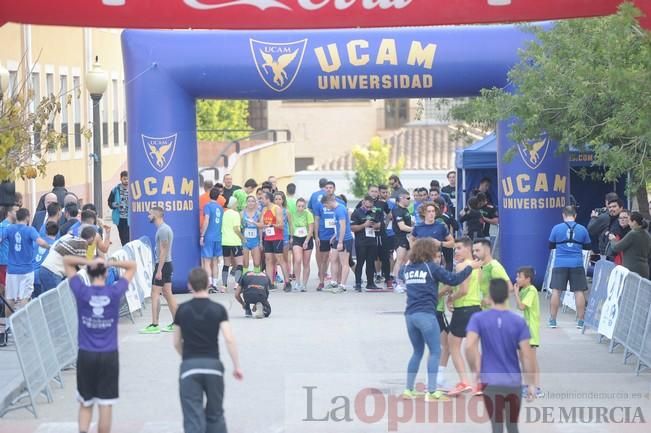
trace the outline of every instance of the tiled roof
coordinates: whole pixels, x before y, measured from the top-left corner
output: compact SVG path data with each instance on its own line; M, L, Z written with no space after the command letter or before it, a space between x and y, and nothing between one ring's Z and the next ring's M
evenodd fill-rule
M391 146L390 153L390 166L397 165L401 156L404 158L404 170L445 170L455 168L455 149L463 148L465 144L464 139L455 137L455 131L447 125L434 125L432 126L409 126L401 129L384 140ZM349 171L354 169L352 154L349 152L316 167L315 170L322 170Z

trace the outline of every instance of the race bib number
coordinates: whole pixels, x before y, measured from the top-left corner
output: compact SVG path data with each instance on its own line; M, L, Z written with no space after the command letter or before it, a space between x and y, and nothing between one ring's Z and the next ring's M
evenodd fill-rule
M266 227L265 230L265 235L268 236L274 236L275 234L275 228L273 227Z
M370 227L366 227L365 229L365 233L366 237L375 237L375 232L374 228Z
M299 227L298 229L297 227L294 233L294 236L299 237L306 237L307 235L307 228L303 227Z
M334 218L324 219L324 224L325 228L329 229L333 229L336 227L335 220Z
M258 235L258 233L256 229L252 228L246 228L244 231L245 238L249 239L253 239L257 237Z

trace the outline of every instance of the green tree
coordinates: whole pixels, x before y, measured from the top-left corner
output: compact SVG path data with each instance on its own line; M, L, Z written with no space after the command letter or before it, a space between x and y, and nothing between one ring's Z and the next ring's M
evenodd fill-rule
M217 130L230 130L235 129L246 130L250 128L247 122L248 116L248 101L242 100L198 100L196 105L197 119L197 130L204 130L208 129ZM239 132L198 132L198 140L233 140L247 135L246 132L241 131Z
M537 27L526 26L536 35L537 42L530 43L520 54L520 61L509 73L509 78L518 90L515 94L496 88L482 90L481 96L451 110L453 117L485 129L493 129L498 120L516 116L521 120L513 129L511 137L515 142L526 142L537 139L543 131L560 143L560 150L567 150L569 146L592 150L595 154L595 164L604 167L606 180L613 181L630 171L639 195L645 195L645 183L649 176L651 167L651 46L651 34L641 29L636 20L640 12L629 3L622 5L617 14L601 18L569 20L560 21L547 31Z
M386 144L378 137L374 137L371 141L368 147L355 146L352 151L354 175L352 181L353 185L352 190L356 197L362 197L366 195L369 185L376 184L386 183L390 174L399 174L404 164L402 156L397 165L392 168L389 164L389 157L390 145Z

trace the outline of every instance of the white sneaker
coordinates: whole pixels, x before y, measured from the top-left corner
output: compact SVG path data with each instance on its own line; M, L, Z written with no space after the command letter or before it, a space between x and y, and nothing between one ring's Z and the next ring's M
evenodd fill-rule
M405 286L401 284L397 284L394 289L394 292L397 293L404 293L406 292L406 288Z
M346 289L345 285L341 284L340 284L333 288L333 293L341 293L346 292L347 289Z
M257 302L259 303L256 303L256 307L255 316L253 316L257 319L260 319L264 318L264 307L262 303L261 302Z

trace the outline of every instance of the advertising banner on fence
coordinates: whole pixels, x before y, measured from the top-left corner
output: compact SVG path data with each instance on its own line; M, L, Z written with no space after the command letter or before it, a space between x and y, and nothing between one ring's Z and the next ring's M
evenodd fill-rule
M588 298L585 315L585 325L594 329L598 329L599 321L601 317L602 307L608 295L608 283L610 275L615 266L613 262L602 259L596 263L593 275L592 283Z
M519 22L609 15L616 11L622 0L371 0L59 0L22 0L0 2L0 25L9 22L39 24L99 27L227 29L284 29L443 25L485 23ZM641 18L642 25L649 29L651 23L648 16L651 9L648 0L632 0L638 7L647 12L647 18Z
M117 260L131 260L136 262L137 266L136 274L130 284L125 296L129 307L129 311L133 312L142 308L142 304L145 298L149 297L151 292L151 283L153 271L153 261L151 248L148 238L144 240L135 240L128 243L121 249L112 254L110 258Z
M625 280L629 273L629 270L621 266L616 266L611 273L609 278L607 287L608 295L602 307L598 330L599 334L603 335L608 338L612 339L619 312L619 299L623 290Z

